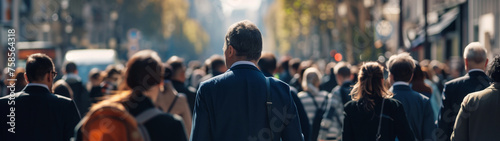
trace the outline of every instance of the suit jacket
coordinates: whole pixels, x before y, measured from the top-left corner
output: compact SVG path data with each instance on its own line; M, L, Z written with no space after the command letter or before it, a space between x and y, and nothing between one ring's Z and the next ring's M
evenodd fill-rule
M418 140L422 140L433 139L433 133L437 127L435 123L434 116L429 99L429 98L419 93L414 91L407 85L395 85L389 90L395 94L393 98L399 100L403 106L408 119L409 124L415 136Z
M453 125L455 122L456 116L460 108L460 104L466 95L470 93L482 90L489 86L490 80L487 75L483 72L479 71L473 71L461 77L452 80L446 83L443 90L443 100L438 123L440 129L443 130L446 136L438 136L438 138L442 138L448 140L449 140L451 134L453 130Z
M283 82L276 79L270 79L272 103L272 109L271 122L274 126L269 129L270 126L267 115L266 104L267 93L266 78L254 65L242 64L230 68L227 72L210 79L201 84L197 94L195 105L191 138L192 141L217 141L240 140L269 140L268 135L269 131L274 131L274 140L284 139L284 141L291 140L303 140L299 119L293 99L290 93L290 87Z
M500 84L495 83L490 86L484 90L469 94L464 99L461 105L461 108L457 116L456 123L455 121L454 131L450 139L454 141L489 141L498 140L499 135L500 131L500 94L499 90L500 88Z
M40 86L28 86L22 91L15 94L15 104L9 105L10 95L0 98L0 119L1 124L0 125L0 136L2 140L32 140L55 141L67 141L73 136L73 130L80 119L80 116L75 104L72 100L66 97L51 93L48 89ZM15 134L7 131L12 126L4 123L10 122L14 120ZM5 116L11 114L11 108L14 108L15 117L12 118Z

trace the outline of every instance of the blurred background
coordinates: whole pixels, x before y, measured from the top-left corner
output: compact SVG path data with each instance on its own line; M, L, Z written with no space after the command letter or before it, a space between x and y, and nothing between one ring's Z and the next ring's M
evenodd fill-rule
M17 65L23 67L23 61L30 53L43 52L54 58L56 66L60 67L65 60L80 61L79 65L84 64L103 64L101 70L109 63L124 63L132 53L145 49L151 49L157 51L164 61L174 55L190 60L204 60L215 54L221 54L226 30L231 24L244 19L252 20L260 29L264 38L264 50L275 54L279 57L288 55L297 58L328 62L333 61L346 61L353 64L357 64L363 61L376 61L384 62L393 54L404 51L410 52L413 57L419 60L429 59L451 64L449 68L463 68L461 64L463 49L469 42L478 41L485 45L490 55L499 53L500 37L497 33L499 29L500 1L496 0L1 0L0 44L1 48L0 67L5 68L7 61L7 29L16 29ZM97 51L82 52L82 49L101 49Z

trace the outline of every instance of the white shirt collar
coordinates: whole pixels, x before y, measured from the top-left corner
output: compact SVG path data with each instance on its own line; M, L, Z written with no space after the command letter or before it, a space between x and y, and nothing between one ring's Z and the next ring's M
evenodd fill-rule
M49 90L50 93L50 90L47 85L39 83L29 83L28 82L27 87L30 86L38 86L46 88L48 90Z
M396 81L398 82L394 82L393 85L393 86L400 85L404 85L409 86L409 83L408 82L400 81Z
M485 70L479 69L472 69L467 72L469 73L475 71L485 72L483 71Z
M247 61L238 61L234 63L233 63L231 67L231 68L238 65L243 65L243 64L255 66L256 68L256 66L253 62Z
M61 78L64 80L71 79L77 79L75 80L81 81L81 79L78 75L71 73L69 73L65 75Z

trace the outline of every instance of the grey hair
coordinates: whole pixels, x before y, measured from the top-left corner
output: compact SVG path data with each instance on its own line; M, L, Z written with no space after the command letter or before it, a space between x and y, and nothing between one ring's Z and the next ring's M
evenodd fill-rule
M471 42L471 43L467 45L464 51L464 56L463 54L464 59L469 60L467 61L472 62L476 64L482 63L486 61L487 57L487 52L483 45L481 43L477 42Z

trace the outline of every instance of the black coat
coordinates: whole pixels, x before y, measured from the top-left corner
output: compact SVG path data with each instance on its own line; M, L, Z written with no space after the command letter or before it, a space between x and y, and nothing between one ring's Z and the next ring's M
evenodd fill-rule
M374 100L375 104L374 110L368 111L363 108L363 103L356 101L352 101L348 102L345 106L345 114L343 132L343 141L372 141L376 139L376 136L379 125L379 119L381 108L382 103L382 99L378 99ZM405 113L403 105L398 101L392 98L385 100L383 115L384 115L381 123L380 130L381 137L380 140L383 141L395 140L396 136L400 141L406 141L415 140L414 135L408 123Z
M71 88L73 92L73 99L75 102L81 114L82 115L86 115L86 114L89 110L91 102L89 94L87 90L83 85L81 81L76 79L69 79L69 78L65 80Z
M178 93L182 93L186 95L187 100L191 111L195 110L194 109L195 100L196 96L196 93L190 90L185 86L183 82L172 80L171 81L173 86L176 90Z
M449 140L452 132L456 117L460 108L461 103L466 95L473 92L479 91L484 89L490 85L490 80L488 76L484 72L478 71L473 71L463 76L450 81L445 84L443 91L443 105L441 109L438 124L439 128L444 131L444 136L438 136L439 139L443 138Z
M0 134L1 140L13 140L20 141L29 140L52 141L67 141L72 137L74 128L81 118L74 102L66 97L51 93L48 89L40 86L28 86L22 91L15 94L15 105L9 105L8 103L10 95L0 98L0 122L3 124L0 124ZM10 114L10 109L11 107L15 108L15 134L14 134L6 130L12 127L6 123L11 120L6 115Z

